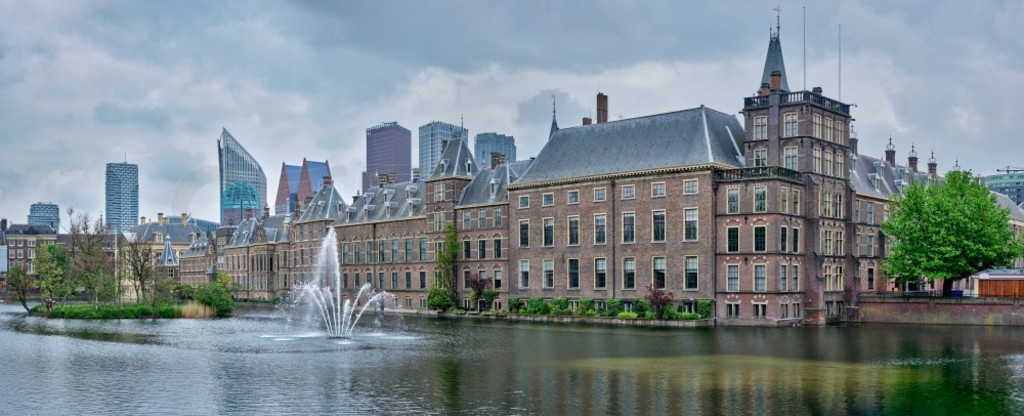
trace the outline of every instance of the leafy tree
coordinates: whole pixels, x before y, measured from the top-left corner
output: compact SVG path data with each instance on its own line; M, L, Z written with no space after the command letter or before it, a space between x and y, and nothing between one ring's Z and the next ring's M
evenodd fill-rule
M235 303L227 289L218 282L209 282L201 285L196 289L194 295L196 301L212 308L216 311L217 316L223 317L231 314L235 308Z
M445 229L445 236L442 249L437 255L437 268L440 272L440 280L441 287L445 290L453 306L456 302L457 298L456 278L458 269L459 243L456 229L453 222L448 222Z
M48 313L52 311L55 303L59 301L62 308L68 297L74 294L76 285L74 281L69 275L70 264L71 260L68 251L62 246L54 244L48 244L38 247L35 259L33 261L33 267L39 277L39 286L45 307Z
M891 252L883 264L883 270L899 282L916 281L922 276L932 280L943 279L943 296L951 296L953 281L966 278L980 270L1009 265L1013 258L1024 254L1024 242L1009 229L1009 211L997 205L995 196L971 176L970 171L950 171L944 182L916 183L908 187L905 193L892 199L893 215L881 225L883 232L892 239Z
M34 279L28 277L21 263L16 262L11 265L9 270L7 279L8 289L14 293L19 301L28 312L30 309L27 305L28 292L37 288L38 282Z
M120 260L121 266L127 275L127 279L131 284L134 290L137 302L144 302L154 279L156 275L155 270L155 264L156 256L151 246L136 235L132 234L128 234L124 239L124 243L120 247Z
M674 296L673 293L663 289L655 289L653 285L648 285L648 291L645 297L656 317L663 318L665 317L666 306L668 306L672 301Z
M479 300L484 299L484 293L491 283L491 278L480 278L478 273L471 273L468 282L468 288L472 291L471 296L471 300L475 306L475 307L479 312Z
M173 291L178 300L185 301L193 298L195 290L191 285L182 283L177 283L174 287Z
M68 250L71 262L68 272L69 277L82 287L87 295L94 303L98 303L101 299L108 300L116 296L116 283L112 277L114 265L112 259L103 248L109 238L101 218L91 222L89 215L84 213L76 213L70 207L67 211L69 219L67 231L68 239Z
M454 302L449 294L440 282L436 281L432 283L428 292L427 305L431 310L439 310L443 312L449 310L455 306Z

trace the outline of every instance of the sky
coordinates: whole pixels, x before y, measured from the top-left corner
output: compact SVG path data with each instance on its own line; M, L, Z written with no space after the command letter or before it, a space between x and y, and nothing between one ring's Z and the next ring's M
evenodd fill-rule
M268 197L272 207L282 163L300 164L303 158L330 162L336 187L345 196L355 196L365 164L365 129L380 122L396 121L413 132L413 166L417 160L417 127L434 120L463 124L471 133L496 132L515 136L520 160L538 154L548 135L554 94L560 127L579 125L582 117L595 116L595 94L609 94L609 119L614 120L705 106L739 116L743 97L754 95L759 85L771 27L776 25L775 3L760 1L443 1L16 1L0 0L0 217L24 224L32 202L52 202L96 217L103 212L105 163L126 161L139 165L140 215L154 218L157 212L218 220L217 139L225 127L261 164L268 179ZM958 164L980 175L995 174L998 167L1022 166L1018 100L1024 88L1024 1L907 1L780 2L781 38L790 90L824 88L824 94L851 104L860 153L882 158L890 136L902 164L913 144L924 166L933 150L941 174Z

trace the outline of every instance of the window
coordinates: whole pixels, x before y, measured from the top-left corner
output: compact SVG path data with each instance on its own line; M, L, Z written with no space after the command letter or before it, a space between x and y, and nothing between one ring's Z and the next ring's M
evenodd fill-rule
M607 262L605 258L595 258L594 277L594 285L596 289L604 289L606 286L606 264Z
M568 204L578 204L579 202L579 191L569 191L567 195Z
M413 247L413 239L405 239L404 246L405 246L405 250L404 254L405 262L412 262L414 254Z
M788 275L787 265L781 264L779 271L779 291L787 291L787 273Z
M445 182L437 182L434 186L434 202L439 202L444 201L445 191Z
M821 173L821 149L815 148L813 151L813 172L817 173Z
M867 271L867 280L868 290L874 290L874 269L872 268L868 268Z
M391 261L392 263L396 263L400 259L399 252L399 242L397 239L393 239L392 241L391 239Z
M543 262L543 287L548 289L553 288L553 267L554 261L550 259L545 259Z
M866 254L871 257L874 257L874 239L875 239L873 235L867 235L866 238Z
M798 163L798 158L797 147L786 147L784 150L784 168L794 170L799 170Z
M529 288L529 260L520 260L519 263L520 283L519 286L521 289L525 289Z
M800 266L795 265L791 265L790 268L791 277L790 282L790 291L800 291L799 284L799 278L798 267ZM795 311L793 316L797 316Z
M383 272L379 272L378 275L378 287L380 288L384 288L385 277L385 273Z
M754 192L754 206L753 208L754 212L765 212L766 210L767 189L764 187L755 187Z
M754 319L758 319L761 320L766 319L766 309L767 303L757 303L753 305L754 307Z
M727 318L738 318L740 314L740 303L727 303Z
M766 270L766 266L762 264L754 265L754 290L762 292L766 290L766 276L765 274Z
M384 240L380 240L379 242L378 240L378 263L385 263L386 249L386 243ZM379 286L383 287L383 283Z
M486 259L486 240L480 239L482 240L478 240L478 258L481 259Z
M343 288L346 289L350 286L349 285L348 273L344 273L342 274Z
M652 211L652 242L664 242L666 234L665 223L665 210Z
M754 140L767 140L767 124L768 119L764 116L754 117Z
M825 118L824 120L823 135L823 139L827 141L833 141L833 118Z
M350 249L349 243L346 242L342 244L342 264L347 264L351 263L350 253L349 249Z
M784 123L784 137L792 137L798 135L797 113L787 113L783 115Z
M529 248L529 220L520 220L519 225L519 247L524 248Z
M424 236L419 239L419 256L418 261L427 261L427 240Z
M635 289L635 259L631 257L623 258L623 289Z
M622 243L634 243L635 239L635 214L632 212L624 212L623 215L623 226Z
M493 214L494 212L494 226L497 227L501 227L502 225L502 212L501 208L495 208Z
M419 274L419 288L421 289L425 289L426 287L426 276L427 276L425 271L420 271Z
M635 197L635 186L633 185L624 185L622 188L622 199L627 200L636 198Z
M374 243L371 241L367 241L366 244L366 255L367 263L374 263ZM300 259L301 257L301 253L300 254ZM300 251L301 252L301 248Z
M834 138L836 143L844 143L844 136L845 138L844 129L844 124L841 120L836 120L835 125L835 133Z
M595 188L593 192L594 192L594 202L601 202L606 200L606 190L603 186L599 188Z
M579 259L568 259L568 280L567 284L569 289L579 289Z
M473 217L472 212L467 210L463 212L463 224L462 228L463 230L467 230L471 229Z
M471 259L471 243L468 239L463 242L464 252L463 259Z
M728 227L727 230L727 252L734 253L739 251L739 227Z
M788 237L787 235L788 231L787 227L784 226L780 228L780 252L787 252L787 247Z
M493 240L493 246L494 258L498 259L502 258L502 240L500 239L497 239Z
M762 149L760 150L754 150L754 167L767 167L767 150Z
M553 218L543 218L543 246L548 247L553 246L553 225L554 221Z
M732 188L727 190L727 214L735 214L739 212L739 189L735 188Z
M553 194L551 193L545 193L547 194L543 194L542 205L543 206L551 206L554 204L553 199Z
M866 205L866 220L867 224L874 224L874 203L872 202L867 202Z
M479 209L478 212L478 228L485 228L486 226L486 217L487 213L486 209Z
M405 275L405 288L407 289L411 289L412 287L412 272L406 270Z
M820 215L824 217L832 217L832 205L831 198L832 194L827 192L822 194L820 210Z
M605 214L596 214L594 217L594 244L598 244L598 245L606 243L606 223L607 219Z
M739 291L739 265L727 265L727 290L732 292Z
M499 290L502 286L502 271L500 270L495 270L494 273L494 288Z
M822 230L823 237L821 241L822 246L820 251L826 255L831 255L832 245L832 230Z
M445 226L445 213L441 212L437 213L434 213L434 231L443 231Z
M666 289L666 284L665 274L666 270L666 262L665 257L654 257L652 261L652 282L654 289Z
M698 193L698 182L695 178L690 180L683 180L684 189L683 194L686 195L693 195Z
M792 213L795 215L800 215L801 210L800 199L800 191L797 189L792 189L792 200L793 206Z
M840 193L835 193L833 200L833 213L836 218L845 218L845 211L843 201L843 195Z
M789 193L789 188L783 186L780 190L780 198L779 205L781 213L788 213L789 209L788 197Z
M520 196L519 199L519 208L528 208L529 206L529 196Z
M685 259L684 290L698 290L698 256L687 256Z
M754 229L754 252L762 252L766 251L766 226L755 226Z
M799 252L799 234L800 230L797 228L793 228L792 231L792 252L796 253Z
M835 255L839 255L840 256L844 255L844 233L840 231L836 231L835 234L835 242L834 240L835 247L833 251Z
M816 114L812 116L813 130L813 137L822 138L822 119L821 115Z
M656 183L653 183L651 189L651 197L662 197L666 195L666 190L664 182L660 182Z
M684 240L689 241L696 241L698 238L698 210L694 208L684 210Z
M579 216L568 216L568 235L567 244L571 246L579 245Z
M845 177L844 171L845 167L845 156L840 152L836 152L835 157L835 176L840 177Z
M360 274L359 273L355 273L354 276L354 286L355 288L359 288L361 283L360 276Z

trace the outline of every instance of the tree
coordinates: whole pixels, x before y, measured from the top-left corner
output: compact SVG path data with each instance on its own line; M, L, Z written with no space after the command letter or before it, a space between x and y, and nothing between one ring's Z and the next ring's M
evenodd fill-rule
M127 273L127 277L133 288L135 293L137 302L143 303L145 298L148 294L147 287L151 285L151 281L155 278L155 261L156 257L154 252L152 246L143 241L136 234L127 234L124 238L124 243L120 245L120 267Z
M1024 242L1009 229L1009 210L997 206L996 197L971 176L970 171L951 171L943 182L915 183L908 187L903 195L898 195L890 201L893 214L880 228L892 240L891 253L883 264L883 270L899 282L916 281L921 277L943 280L942 296L951 296L953 282L970 276L978 271L993 267L1006 266L1015 258L1024 254Z
M106 233L106 229L101 219L91 221L88 214L80 213L76 214L72 207L67 212L69 219L67 231L68 235L68 249L71 260L70 269L67 274L81 286L94 303L98 303L102 297L105 300L112 298L112 293L116 292L114 279L112 278L114 263L104 248L109 237Z
M480 301L483 297L485 291L491 283L491 278L480 278L478 273L472 273L467 283L467 287L472 291L471 296L471 300L475 307L479 312Z
M454 302L447 291L439 281L434 281L431 285L428 292L427 303L428 308L432 310L446 311L454 307Z
M457 304L457 284L456 279L458 268L459 244L457 233L453 222L448 222L445 229L445 236L442 249L436 254L437 262L437 268L440 272L440 284L447 294L452 304Z
M656 289L652 284L647 287L648 291L645 298L649 303L654 313L656 318L665 318L664 314L667 306L671 303L674 297L673 293L663 289Z
M67 298L73 294L77 285L69 275L70 263L70 257L65 247L54 244L39 246L33 263L33 267L39 277L39 286L42 298L47 312L51 312L55 303L59 301L63 307Z
M28 292L37 288L37 281L28 277L21 263L15 262L10 267L7 280L9 290L15 293L17 298L25 309L28 311L31 309L27 306L27 300Z
M218 282L209 282L201 285L196 289L194 295L197 302L208 306L214 309L217 315L222 317L230 315L233 311L235 307L235 303L227 289Z

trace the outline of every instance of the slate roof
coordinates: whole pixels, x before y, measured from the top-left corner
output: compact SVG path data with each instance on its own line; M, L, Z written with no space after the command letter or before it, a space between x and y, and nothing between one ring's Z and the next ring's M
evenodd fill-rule
M434 169L430 178L435 179L445 177L457 176L461 177L472 176L479 170L465 140L457 140L455 141L447 141L440 157L438 165ZM472 164L466 164L468 160Z
M1017 221L1024 222L1024 209L1014 203L1014 201L1006 195L1001 193L990 191L992 193L996 196L996 201L999 206L1003 208L1008 209L1011 219Z
M926 182L930 180L928 172L915 172L904 166L893 166L884 160L860 154L850 157L850 165L849 180L855 193L882 199L888 199L897 194L901 194L908 185L917 182ZM878 179L876 188L876 176Z
M291 218L288 214L269 216L263 219L249 218L245 220L237 227L225 247L237 247L250 245L263 242L270 243L286 242L288 237L287 230L287 225L291 222Z
M393 184L373 187L357 197L350 206L346 208L342 216L334 224L352 224L401 219L407 217L415 217L424 215L425 184L422 180L401 182Z
M770 36L770 40L761 83L770 85L770 74L776 70L781 72L781 90L788 92L789 90L781 46L778 34Z
M332 184L324 184L313 197L310 203L303 211L297 222L301 223L305 222L325 220L336 220L345 209L345 205L344 200Z
M252 237L255 233L259 222L254 218L247 218L240 223L235 229L231 237L225 246L228 247L237 247L249 245L252 241Z
M521 176L534 161L528 160L502 164L494 168L487 168L480 170L470 183L464 188L459 202L459 206L467 206L508 202L508 193L505 186L518 180ZM492 193L492 184L496 185Z
M153 242L157 242L156 234L161 233L165 236L170 237L172 243L176 244L191 243L193 240L193 234L201 236L204 232L194 223L190 221L188 224L172 223L161 224L157 222L151 222L144 224L137 225L129 229L129 232L134 233L140 241Z
M165 242L163 250L158 260L158 265L165 267L177 267L179 264L179 260L177 254L173 248L171 244L171 240L169 236L165 236Z
M697 108L636 118L560 129L547 142L532 165L514 185L526 184L620 173L681 167L713 163L731 167L744 167L744 159L739 149L743 139L743 130L736 117L702 106Z
M7 235L55 235L56 233L51 226L47 224L41 225L15 224L11 224L6 231Z
M206 255L207 248L211 242L205 234L198 238L181 254L180 258L193 257L202 257Z

